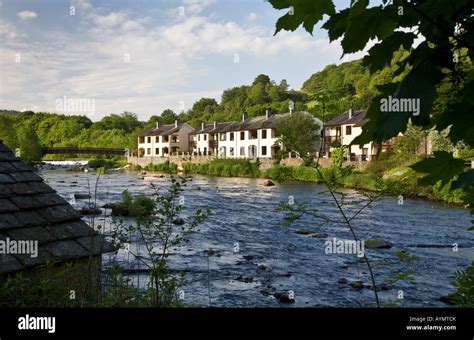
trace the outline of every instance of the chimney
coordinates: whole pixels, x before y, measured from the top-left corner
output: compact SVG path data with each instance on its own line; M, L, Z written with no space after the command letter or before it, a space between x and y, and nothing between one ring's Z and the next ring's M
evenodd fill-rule
M214 123L214 129L216 129L217 125L215 120Z
M248 119L248 115L247 112L244 112L242 116L242 122L243 122Z
M204 130L204 127L205 125L203 121L201 124L201 130Z
M349 119L351 119L353 115L353 111L352 107L351 107L348 112Z
M177 129L179 122L178 120L175 120L175 126Z
M266 119L268 119L270 115L270 113L269 109L266 109Z
M160 124L159 125L159 121L156 121L156 129L158 129Z

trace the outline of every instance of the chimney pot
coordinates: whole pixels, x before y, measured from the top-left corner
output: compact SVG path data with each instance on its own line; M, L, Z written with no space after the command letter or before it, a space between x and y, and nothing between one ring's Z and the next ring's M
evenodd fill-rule
M248 119L248 115L245 111L242 116L242 120L243 122Z
M156 129L160 128L159 127L159 121L157 121L156 124Z
M178 120L175 120L175 127L178 127L178 122L179 124Z
M349 112L349 119L351 119L353 115L353 110L351 107L348 112Z
M217 125L216 121L214 121L214 129L216 129Z
M201 128L203 131L204 127L204 123L201 123Z

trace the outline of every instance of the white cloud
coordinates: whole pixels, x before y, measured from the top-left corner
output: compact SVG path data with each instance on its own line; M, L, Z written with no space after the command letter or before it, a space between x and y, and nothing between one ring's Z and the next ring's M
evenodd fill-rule
M217 1L215 0L183 0L183 7L185 8L185 12L188 14L198 14L211 5Z
M255 21L257 18L257 14L253 12L252 12L248 14L247 19L247 20L251 21Z
M170 17L176 21L163 21L153 24L149 17L136 15L126 10L115 11L93 8L88 1L78 1L72 2L86 11L75 31L42 31L48 43L32 42L25 39L20 42L1 44L0 49L0 64L4 86L1 94L0 107L20 109L24 107L40 106L44 110L55 111L55 99L65 97L95 98L97 115L91 118L97 119L106 114L128 110L138 113L142 119L168 108L178 111L179 102L183 101L188 109L199 97L212 97L217 99L223 89L214 87L207 77L215 72L213 63L205 60L224 56L233 65L233 55L238 52L243 61L251 59L265 67L266 61L284 56L288 62L293 58L296 63L300 55L309 53L325 60L336 60L342 53L339 43L331 43L326 39L315 39L304 32L282 32L273 37L273 27L262 27L256 21L241 24L231 21L206 17L197 15L214 1L183 0L187 15L183 18L176 18L176 13ZM0 35L19 36L14 27L0 24ZM11 56L21 52L22 62L16 64ZM130 63L124 60L125 53L130 55Z
M22 11L17 14L20 19L23 20L27 20L32 19L37 17L37 14L35 12L31 11Z

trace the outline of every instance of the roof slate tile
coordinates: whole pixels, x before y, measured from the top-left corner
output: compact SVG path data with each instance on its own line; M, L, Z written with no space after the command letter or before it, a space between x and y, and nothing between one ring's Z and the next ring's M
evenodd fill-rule
M0 214L4 213L9 212L19 211L19 208L8 199L0 199Z

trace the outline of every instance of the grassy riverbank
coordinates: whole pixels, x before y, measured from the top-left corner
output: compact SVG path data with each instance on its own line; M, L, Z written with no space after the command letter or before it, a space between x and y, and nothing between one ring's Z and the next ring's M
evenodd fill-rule
M433 186L419 186L419 180L423 175L416 172L407 166L401 166L381 173L376 173L354 169L346 169L343 175L341 169L335 167L321 168L321 172L325 179L335 180L338 185L348 188L383 192L392 195L402 195L406 197L419 197L437 201L441 201L451 204L464 204L464 193L461 189L450 191L450 183L442 186L440 182ZM298 166L292 167L281 165L275 165L269 169L260 172L258 162L253 163L247 160L219 159L208 163L202 164L183 163L183 170L185 174L198 174L210 176L231 177L243 177L266 178L279 182L292 181L297 181L321 183L322 179L315 167Z

